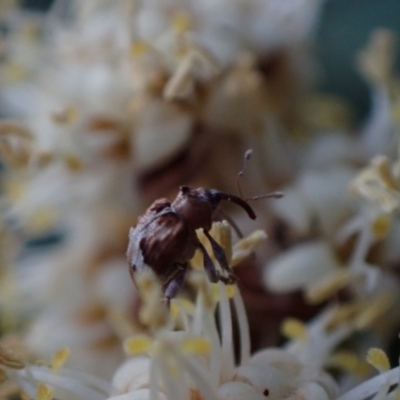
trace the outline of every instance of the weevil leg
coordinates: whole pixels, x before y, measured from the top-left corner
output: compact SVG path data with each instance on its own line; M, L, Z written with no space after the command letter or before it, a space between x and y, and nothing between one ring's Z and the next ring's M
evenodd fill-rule
M167 306L169 307L171 299L175 297L178 292L183 286L185 282L186 275L188 268L188 263L183 264L177 264L177 268L174 273L163 286L164 294L164 300Z
M225 271L231 272L232 270L228 263L224 249L221 246L210 234L207 230L203 229L203 232L210 242L214 255L218 262Z
M227 260L226 255L224 250L216 240L211 236L209 232L204 229L202 230L210 242L213 250L214 255L218 262L221 266L229 275L226 277L218 273L219 275L219 279L226 284L231 284L236 282L236 278Z
M212 260L204 246L199 241L198 246L203 255L203 262L205 271L208 277L211 282L215 283L219 281L221 277Z

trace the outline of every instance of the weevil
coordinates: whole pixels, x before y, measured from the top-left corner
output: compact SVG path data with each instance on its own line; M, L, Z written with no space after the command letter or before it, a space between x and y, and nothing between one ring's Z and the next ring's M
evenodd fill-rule
M224 250L214 238L209 233L216 216L220 202L226 200L235 203L244 209L253 221L257 216L251 206L243 198L214 189L207 189L201 188L193 189L187 186L181 186L178 195L172 203L166 198L157 199L138 220L138 224L130 229L127 256L129 264L129 270L134 283L136 273L148 268L152 270L161 281L165 300L168 304L184 284L189 262L194 255L196 250L200 250L203 256L204 269L211 282L221 281L227 284L235 283L235 277L232 270L228 263ZM224 273L219 272L204 246L198 238L196 233L196 229L202 229L211 246L214 255ZM264 196L256 196L250 199L257 199L267 197L281 197L282 193L272 193ZM245 162L250 158L251 151L246 151ZM243 175L244 168L238 175L238 177Z

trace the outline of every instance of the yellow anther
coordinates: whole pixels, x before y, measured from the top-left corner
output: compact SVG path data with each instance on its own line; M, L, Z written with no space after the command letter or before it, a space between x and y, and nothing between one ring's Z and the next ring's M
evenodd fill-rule
M194 354L200 354L198 355L206 354L210 353L211 349L211 345L209 341L207 339L200 337L196 338L190 338L180 345L180 349L184 352Z
M392 168L386 156L377 156L371 161L370 165L363 169L350 185L350 189L353 194L356 194L380 206L385 213L391 213L399 207L400 203L400 185L398 173L398 167L395 163Z
M332 354L328 359L326 364L330 367L335 367L348 372L355 372L359 364L359 360L356 354L352 352L348 351L339 351Z
M319 303L328 299L335 294L341 289L348 284L351 278L351 272L346 269L337 270L327 277L323 279L308 289L305 294L306 301L311 304L315 304Z
M127 355L133 356L141 354L148 354L150 351L153 344L153 342L148 336L140 335L141 336L136 336L128 338L124 341L123 346L124 350Z
M290 339L299 340L304 340L308 337L307 326L301 321L297 319L293 318L288 318L283 321L283 322L281 326L281 331L284 336Z
M193 315L195 311L195 305L190 300L183 298L176 298L178 299L173 299L171 302L171 307L174 305L179 308L183 309L185 313L190 314L188 315Z
M64 108L60 110L53 112L50 116L53 122L59 124L64 124L73 122L77 119L78 113L77 107L73 105L69 105Z
M229 265L231 259L232 251L231 232L229 224L225 221L221 222L214 222L210 231L210 234L224 250L228 263ZM214 261L216 261L213 253L211 245L208 239L204 234L202 229L197 229L196 233L199 240L203 245L208 253ZM203 257L201 251L196 251L195 255L191 261L192 266L196 269L203 269Z
M219 301L220 299L220 292L219 285L217 284L212 284L211 286L212 296L215 302ZM236 288L235 290L235 285L225 285L224 288L226 295L229 298L233 298L235 294Z
M399 190L399 184L395 180L392 174L390 163L388 157L383 155L378 155L372 160L372 164L376 169L382 184L388 189L395 190Z
M57 372L61 370L70 356L70 349L67 347L62 347L54 353L51 362L51 368L53 372Z
M54 227L57 221L57 214L55 210L48 208L42 209L37 211L31 215L27 222L25 227L28 232L33 233L38 233L50 230Z
M366 358L367 362L377 369L380 373L383 373L389 370L390 370L390 363L388 358L385 352L382 350L378 348L372 348L368 350L367 356Z
M371 230L374 236L377 240L380 240L386 237L390 231L391 227L391 219L389 215L385 214L382 214L376 218L372 223L371 226Z
M83 166L84 166L83 162L79 158L74 155L70 154L68 154L64 157L64 161L69 170L73 172L79 172L83 170Z
M26 67L21 64L17 62L9 62L6 66L5 70L5 74L6 78L12 82L17 82L23 80L27 75L28 71Z
M26 184L20 180L14 179L6 179L3 185L4 191L9 200L13 202L18 201L26 192Z
M377 299L373 299L375 300L365 308L358 316L355 321L355 325L356 329L361 330L365 329L369 327L374 323L376 319L383 315L393 305L394 299L392 295L386 293L382 295Z
M233 246L232 267L238 264L246 258L253 253L257 246L262 242L266 240L267 234L262 230L257 230L248 236L242 239L237 243Z
M219 286L218 284L211 284L211 291L212 297L216 302L219 301L220 297Z
M333 312L327 323L325 327L328 330L332 329L336 327L341 324L346 323L355 317L362 307L364 303L357 301L338 306Z
M188 14L183 12L179 12L174 15L172 22L172 28L177 34L183 33L189 30L191 26L191 20Z
M225 289L226 291L227 297L229 298L233 298L235 294L236 290L236 286L234 285L226 285Z
M145 54L149 51L149 46L146 42L142 41L136 41L136 42L132 44L130 50L130 54L134 57L139 57Z
M180 308L176 302L172 301L171 300L170 310L170 314L171 316L174 320L178 318L180 314Z
M36 394L36 396L37 400L52 400L53 398L53 392L51 388L47 385L43 383L39 383L37 387Z

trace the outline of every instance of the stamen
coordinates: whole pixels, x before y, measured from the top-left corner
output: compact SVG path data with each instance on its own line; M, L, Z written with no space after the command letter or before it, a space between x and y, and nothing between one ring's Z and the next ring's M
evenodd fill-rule
M148 354L151 350L153 343L153 341L147 336L142 335L138 335L130 338L128 338L124 341L123 346L124 350L127 355L133 356L143 354Z
M399 183L395 181L395 180L392 174L390 165L388 157L383 155L380 155L375 157L372 161L372 165L376 168L382 183L387 189L398 191L399 189Z
M133 57L140 57L147 53L149 50L149 46L146 42L140 41L136 41L138 42L133 43L130 49L130 53L132 56Z
M179 307L183 309L185 313L190 314L188 315L193 315L195 310L195 306L190 300L183 298L175 298L177 299L172 299L171 303L171 307L173 303L174 304Z
M235 293L233 297L239 327L240 341L240 361L241 365L247 364L250 359L250 355L251 347L250 338L249 325L243 299L241 295L239 290L235 290Z
M360 362L356 354L352 352L348 351L339 351L334 353L330 356L324 366L338 368L344 371L354 373L357 371L358 366Z
M398 381L399 367L397 367L364 382L358 386L346 393L339 397L337 400L363 400L370 397L378 391L381 386L385 384L393 385L399 382Z
M51 120L55 123L60 124L64 124L71 123L75 121L78 115L78 110L76 106L72 105L68 105L62 109L56 111L51 114Z
M385 238L389 233L391 228L392 222L390 217L387 214L383 214L379 216L372 222L371 226L371 230L376 240L381 240Z
M366 359L368 363L375 367L381 374L390 370L390 363L388 358L385 352L382 350L378 348L372 348L368 350L367 357Z
M210 376L204 365L198 362L195 359L187 357L183 357L178 354L177 359L182 366L190 375L192 379L203 396L204 400L215 400L216 396L213 389L210 384Z
M39 383L37 387L36 396L37 400L52 400L53 398L53 392L51 388L47 385L43 383Z
M345 304L341 305L332 311L332 314L326 324L326 330L328 331L335 328L340 324L346 323L352 320L358 313L363 307L364 303L360 301L355 301Z
M181 400L185 400L185 392L184 388L185 380L181 376L180 371L176 364L175 360L164 357L160 357L152 362L158 362L158 367L160 371L160 375L162 379L163 386L168 398L171 399Z
M226 294L224 285L220 282L218 282L218 285L220 293L219 312L220 324L222 332L222 355L222 368L221 372L222 374L221 381L224 382L228 380L232 374L234 368L233 351L233 342L232 319L230 307L228 298Z
M355 321L355 327L359 330L363 330L369 327L374 323L376 319L384 314L394 303L394 299L392 295L386 293L377 298L373 300L372 304L368 305L358 316Z
M44 209L39 209L30 216L27 221L25 227L28 233L39 233L47 231L53 228L56 224L58 215L54 209L48 208L42 208Z
M201 355L204 354L209 354L211 350L211 346L210 342L206 339L202 337L195 337L188 339L185 341L180 345L180 349L184 352L188 353Z
M63 367L68 359L71 353L68 347L64 347L55 352L52 358L50 366L51 370L55 373L59 372Z
M72 172L80 172L83 170L84 166L83 161L76 156L71 154L68 154L64 156L64 161L68 169Z
M233 253L231 265L234 266L238 265L241 262L252 254L260 243L267 239L267 234L262 230L257 230L248 236L242 239L233 246Z
M236 291L236 286L234 285L226 285L225 288L227 297L230 299L232 299L233 298Z
M215 284L211 284L211 290L213 298L215 303L219 301L220 301L220 290L221 290L218 284L216 282ZM236 285L224 285L224 290L225 294L229 300L230 299L233 298L236 291L235 286Z
M179 12L174 15L172 22L172 29L178 34L180 34L185 32L189 30L191 26L191 19L187 13L183 12Z
M351 270L346 269L341 269L335 271L327 277L323 279L319 282L308 289L305 294L305 297L308 303L313 304L317 304L331 297L338 291L348 284L352 276Z
M212 350L209 358L210 372L210 385L216 390L219 384L221 372L221 351L220 340L215 321L214 300L208 289L209 283L205 281L203 276L202 285L198 285L199 289L197 295L195 315L193 323L193 332L198 335L202 334L211 342Z
M232 235L229 223L227 221L223 221L214 223L210 232L212 236L224 250L227 261L230 266L232 259Z
M190 54L184 58L178 67L175 73L167 83L164 89L163 93L163 97L167 100L171 100L183 98L188 97L194 89L193 83L194 79L192 72L194 61L193 56L194 55Z
M305 340L308 338L308 334L307 327L303 322L297 319L293 318L286 318L282 324L281 329L282 334L288 338L294 340Z

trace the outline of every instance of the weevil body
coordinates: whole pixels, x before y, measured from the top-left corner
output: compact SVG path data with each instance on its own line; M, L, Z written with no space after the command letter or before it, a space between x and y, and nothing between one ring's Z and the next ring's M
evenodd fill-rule
M223 248L209 235L215 213L222 199L231 201L242 207L252 220L256 218L254 211L246 201L239 197L212 189L192 189L186 186L182 186L176 198L172 203L166 198L156 200L140 218L137 225L130 230L127 254L131 276L134 282L136 273L149 267L158 277L162 283L165 298L167 302L174 297L184 283L189 261L194 255L197 248L202 252L205 271L212 282L222 281L226 283L232 283L236 280L227 261ZM223 276L215 267L211 258L197 237L196 230L201 228L210 242L215 258L226 272Z

